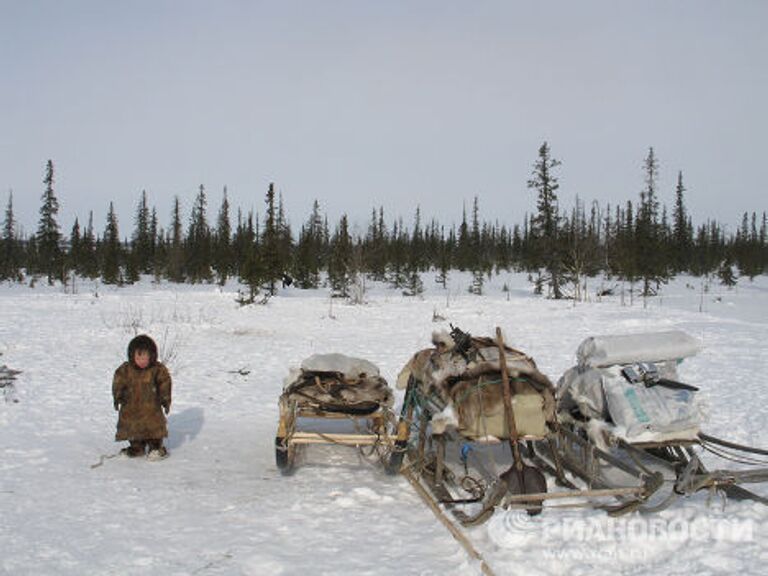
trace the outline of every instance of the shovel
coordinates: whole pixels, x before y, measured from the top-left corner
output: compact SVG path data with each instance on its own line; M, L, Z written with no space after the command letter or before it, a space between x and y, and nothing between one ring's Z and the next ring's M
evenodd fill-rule
M504 344L501 329L496 327L496 341L499 351L499 362L501 375L505 413L509 429L509 441L513 457L513 465L499 477L507 484L507 489L512 495L527 494L538 494L547 492L546 480L542 472L535 467L525 464L520 453L519 442L519 437L512 405L509 376L506 362ZM531 506L526 508L529 515L535 515L542 512L542 501L522 503ZM521 392L516 383L516 393Z

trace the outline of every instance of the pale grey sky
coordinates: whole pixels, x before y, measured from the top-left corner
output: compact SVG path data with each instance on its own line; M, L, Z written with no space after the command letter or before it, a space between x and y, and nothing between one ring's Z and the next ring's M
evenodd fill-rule
M364 228L372 207L383 205L389 219L399 214L409 226L416 207L446 224L460 220L462 205L479 196L482 217L518 224L535 206L535 195L525 187L540 144L546 140L560 161L561 206L569 209L575 196L604 203L636 201L643 184L642 163L652 145L660 162L660 196L670 209L678 170L683 170L689 208L697 224L710 216L733 226L743 212L768 210L762 175L768 129L768 2L758 0L528 1L210 1L0 0L0 198L3 210L12 189L16 216L28 233L36 229L45 163L50 157L55 163L62 232L68 233L76 215L83 222L92 208L97 232L102 232L109 202L114 200L123 236L130 234L136 205L144 188L166 228L173 196L179 194L186 216L200 183L208 190L209 221L213 223L226 184L232 205L262 211L264 194L270 180L283 192L290 221L296 226L306 219L316 198L333 222L344 211Z

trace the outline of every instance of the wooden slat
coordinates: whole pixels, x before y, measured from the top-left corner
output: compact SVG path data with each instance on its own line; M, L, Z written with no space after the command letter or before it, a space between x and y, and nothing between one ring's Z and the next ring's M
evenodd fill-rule
M318 433L314 432L294 432L288 439L288 444L337 444L353 446L372 445L379 443L391 444L394 440L388 436L381 436L365 434Z
M616 488L585 490L581 490L566 492L539 493L510 495L505 496L505 502L517 502L540 501L555 499L584 498L595 497L622 496L641 496L643 492L643 487L627 487L623 488Z

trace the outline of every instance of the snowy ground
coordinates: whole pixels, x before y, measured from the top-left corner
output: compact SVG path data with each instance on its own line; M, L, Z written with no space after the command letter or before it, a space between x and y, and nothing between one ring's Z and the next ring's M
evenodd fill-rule
M74 295L59 288L0 286L0 365L23 371L0 403L0 572L6 574L130 574L273 575L283 574L428 575L477 575L481 572L401 477L389 477L348 448L311 447L293 477L281 477L273 462L278 398L286 371L312 353L340 351L375 362L390 383L413 352L428 345L431 331L447 323L433 323L433 311L476 335L489 335L501 325L510 344L531 354L554 381L573 363L576 346L588 335L679 328L701 339L705 351L680 367L684 380L701 386L711 411L707 432L741 442L768 447L768 385L768 278L727 291L716 286L702 298L699 280L676 280L659 299L622 306L619 297L578 305L535 298L522 275L496 276L480 299L466 293L467 279L455 273L448 293L430 285L424 298L407 298L378 286L369 291L367 305L330 304L326 293L288 289L264 306L238 307L233 287L154 285L149 282L117 290L79 281ZM469 536L497 574L764 574L768 551L765 539L768 508L755 504L718 501L699 494L654 517L611 520L603 513L590 511L550 512L535 518L499 510L488 524L469 530ZM171 458L160 463L120 458L100 459L117 452L110 386L113 371L123 359L127 341L138 331L150 333L159 343L174 378L174 401L169 421Z

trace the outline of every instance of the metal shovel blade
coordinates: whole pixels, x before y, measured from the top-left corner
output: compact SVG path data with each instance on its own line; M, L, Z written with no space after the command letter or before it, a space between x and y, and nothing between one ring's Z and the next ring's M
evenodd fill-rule
M523 463L521 470L514 464L505 472L501 474L501 478L507 485L508 492L514 495L547 493L547 487L546 479L541 471L536 468ZM542 512L543 506L541 501L523 502L521 503L526 506L527 513L532 516Z

